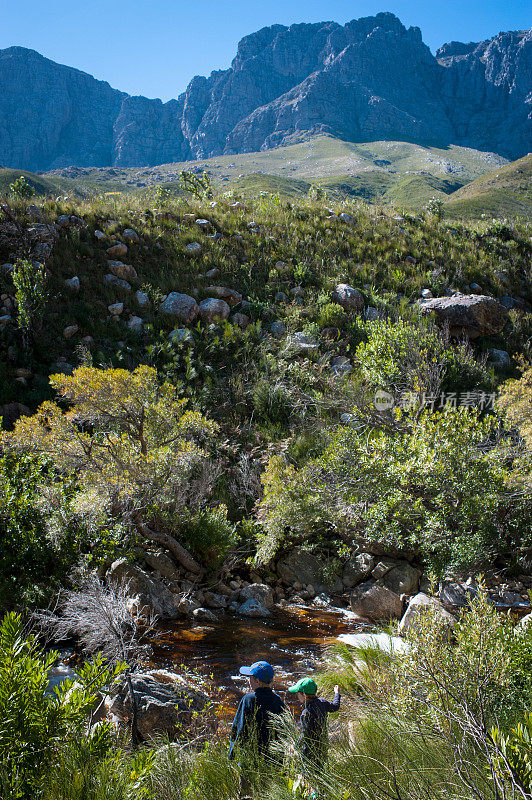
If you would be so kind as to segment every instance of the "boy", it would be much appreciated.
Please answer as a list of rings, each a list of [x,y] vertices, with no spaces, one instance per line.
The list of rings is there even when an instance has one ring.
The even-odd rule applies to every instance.
[[[301,747],[303,757],[307,763],[319,768],[324,766],[327,756],[328,745],[327,724],[327,715],[340,709],[340,695],[338,686],[334,687],[334,698],[332,702],[317,697],[317,686],[314,680],[307,677],[300,680],[293,686],[288,689],[290,693],[297,694],[299,699],[305,706],[300,718],[302,734]]]
[[[270,741],[274,738],[275,734],[272,728],[272,716],[279,715],[285,710],[285,704],[281,697],[273,691],[274,671],[272,666],[268,662],[260,661],[248,666],[244,666],[239,669],[240,674],[249,677],[251,691],[242,698],[238,707],[232,726],[229,754],[231,760],[234,756],[234,749],[236,745],[243,745],[249,749],[251,755],[261,758],[267,755]]]

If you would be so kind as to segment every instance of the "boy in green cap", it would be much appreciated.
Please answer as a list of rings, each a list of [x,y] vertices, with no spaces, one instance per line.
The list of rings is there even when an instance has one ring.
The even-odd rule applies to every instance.
[[[334,687],[334,700],[330,702],[317,696],[317,686],[314,680],[307,677],[301,679],[293,686],[289,688],[289,692],[297,695],[299,699],[305,706],[300,718],[302,734],[301,748],[304,759],[318,769],[323,767],[327,756],[328,745],[327,726],[327,715],[340,709],[340,695],[338,686]]]

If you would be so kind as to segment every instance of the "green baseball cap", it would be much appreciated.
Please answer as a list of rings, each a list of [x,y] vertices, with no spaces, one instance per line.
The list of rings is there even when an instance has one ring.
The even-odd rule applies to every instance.
[[[316,682],[312,678],[305,677],[301,679],[295,684],[287,690],[291,693],[302,693],[308,695],[313,695],[317,694],[317,686]]]

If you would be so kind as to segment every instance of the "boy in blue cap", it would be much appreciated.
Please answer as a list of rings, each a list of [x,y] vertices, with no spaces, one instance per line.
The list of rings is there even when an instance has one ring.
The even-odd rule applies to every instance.
[[[240,674],[249,677],[251,691],[243,696],[240,702],[232,725],[229,758],[234,758],[234,750],[236,745],[245,747],[253,758],[264,758],[268,753],[269,744],[275,736],[272,716],[281,715],[285,709],[285,704],[281,697],[273,691],[274,669],[268,662],[260,661],[248,666],[244,666],[239,669]]]

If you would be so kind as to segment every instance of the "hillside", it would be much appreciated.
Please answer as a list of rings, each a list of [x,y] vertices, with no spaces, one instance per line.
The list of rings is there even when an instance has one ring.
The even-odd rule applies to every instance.
[[[532,221],[532,153],[522,158],[476,179],[451,194],[445,201],[445,213],[451,217],[469,219],[479,219],[483,217],[494,217]]]
[[[229,68],[193,78],[184,93],[170,102],[130,96],[76,69],[54,63],[34,51],[15,46],[0,51],[0,164],[38,171],[69,166],[129,167],[162,164],[235,153],[256,152],[307,140],[312,135],[327,133],[349,141],[400,140],[441,148],[454,144],[517,158],[527,153],[532,132],[527,105],[532,57],[532,34],[528,31],[505,32],[479,43],[444,45],[434,57],[423,41],[419,27],[406,28],[392,13],[382,13],[340,25],[333,22],[270,26],[243,38]]]

